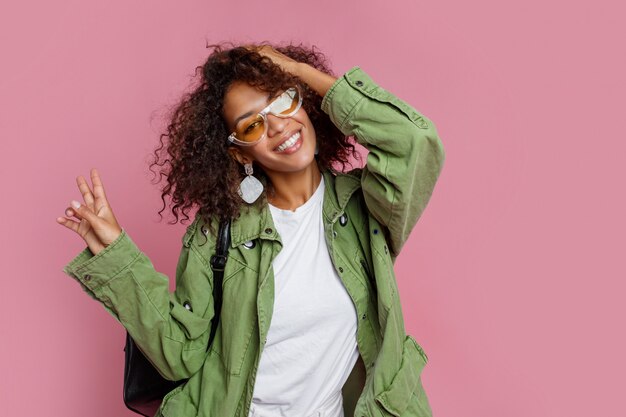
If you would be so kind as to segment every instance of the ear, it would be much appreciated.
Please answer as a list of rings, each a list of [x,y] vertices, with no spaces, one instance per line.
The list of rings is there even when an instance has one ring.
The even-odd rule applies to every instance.
[[[243,154],[239,148],[235,146],[229,146],[227,150],[230,156],[241,165],[252,162],[250,159],[243,155]]]

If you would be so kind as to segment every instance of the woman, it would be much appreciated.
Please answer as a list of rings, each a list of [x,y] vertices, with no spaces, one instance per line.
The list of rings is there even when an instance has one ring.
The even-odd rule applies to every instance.
[[[171,168],[163,172],[168,182],[162,195],[171,194],[176,208],[199,207],[193,222],[187,227],[176,272],[176,291],[170,294],[167,276],[157,272],[114,217],[96,169],[92,171],[93,193],[82,176],[77,179],[85,203],[65,212],[81,222],[59,217],[59,223],[82,236],[88,246],[63,269],[92,297],[100,302],[125,328],[162,375],[169,380],[190,379],[165,396],[157,416],[430,416],[431,410],[421,383],[421,372],[428,359],[424,351],[406,331],[392,265],[431,196],[445,159],[443,147],[432,122],[406,103],[377,85],[360,67],[354,67],[337,79],[324,63],[323,54],[301,46],[274,47],[264,44],[225,48],[219,44],[202,67],[201,84],[179,104],[168,127],[167,162]],[[232,219],[230,249],[224,274],[221,316],[214,342],[206,352],[213,312],[212,273],[208,261],[215,250],[217,224],[223,219]],[[344,172],[349,155],[358,156],[350,136],[369,150],[365,167]],[[341,172],[332,166],[342,164]]]

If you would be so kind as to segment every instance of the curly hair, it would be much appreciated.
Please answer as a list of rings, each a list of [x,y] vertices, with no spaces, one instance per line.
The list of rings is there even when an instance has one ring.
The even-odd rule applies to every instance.
[[[303,95],[303,106],[315,129],[318,142],[318,153],[315,157],[320,170],[334,169],[333,164],[341,164],[341,171],[345,171],[346,165],[352,166],[349,161],[350,154],[358,161],[361,157],[356,148],[321,109],[322,97],[296,76],[284,70],[270,59],[243,46],[237,46],[229,42],[223,42],[206,46],[214,48],[203,65],[196,67],[195,78],[200,73],[199,83],[190,92],[183,95],[168,116],[167,133],[160,134],[160,145],[155,151],[150,170],[156,165],[160,167],[158,183],[165,176],[166,184],[161,188],[163,207],[158,213],[162,218],[161,213],[166,207],[166,195],[171,197],[171,210],[176,220],[172,224],[177,224],[179,209],[185,218],[181,223],[189,219],[187,212],[196,205],[199,209],[198,213],[209,225],[210,232],[215,233],[212,220],[222,221],[239,217],[242,207],[247,205],[237,193],[239,184],[245,175],[241,165],[228,155],[227,148],[232,144],[226,139],[229,134],[223,115],[223,100],[229,86],[235,81],[243,81],[266,92],[274,93],[295,84],[301,87]],[[276,50],[297,61],[308,64],[323,72],[335,76],[328,66],[324,55],[314,47],[290,44],[285,46],[271,46]],[[268,188],[272,189],[271,182],[261,167],[254,163],[255,176],[267,186],[261,197],[253,204],[264,204],[267,199]],[[267,41],[255,45],[270,45]]]

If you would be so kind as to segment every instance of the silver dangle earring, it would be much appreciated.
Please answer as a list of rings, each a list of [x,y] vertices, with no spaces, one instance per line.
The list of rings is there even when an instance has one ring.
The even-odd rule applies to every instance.
[[[314,153],[316,155],[318,155],[319,151],[319,147],[318,145],[319,141],[316,141],[316,145]]]
[[[262,193],[264,189],[263,185],[257,178],[253,176],[253,167],[252,163],[246,163],[244,165],[247,176],[240,182],[238,193],[243,200],[250,204],[257,200],[257,199]]]

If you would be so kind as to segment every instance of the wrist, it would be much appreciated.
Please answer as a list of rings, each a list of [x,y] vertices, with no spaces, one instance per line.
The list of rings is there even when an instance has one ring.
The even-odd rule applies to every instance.
[[[304,81],[309,87],[323,97],[337,79],[337,78],[318,69],[306,63],[298,63],[300,64],[297,69],[298,73],[297,72],[298,77]]]
[[[304,67],[309,65],[307,64],[302,62],[298,62],[296,61],[292,63],[292,67],[290,68],[290,72],[294,75],[300,78],[302,78],[302,76],[304,72]]]

